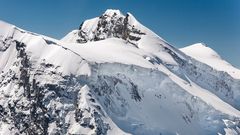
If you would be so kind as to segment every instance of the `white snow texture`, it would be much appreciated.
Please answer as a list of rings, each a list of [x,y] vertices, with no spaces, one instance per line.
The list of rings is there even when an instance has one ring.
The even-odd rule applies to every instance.
[[[72,31],[60,40],[23,30],[13,25],[0,21],[0,134],[52,134],[79,134],[124,135],[128,134],[141,135],[211,135],[215,134],[228,135],[240,135],[240,70],[234,67],[224,60],[213,50],[202,43],[195,44],[184,48],[178,49],[141,24],[131,13],[124,15],[118,10],[108,9],[103,15],[83,22],[79,29]]]

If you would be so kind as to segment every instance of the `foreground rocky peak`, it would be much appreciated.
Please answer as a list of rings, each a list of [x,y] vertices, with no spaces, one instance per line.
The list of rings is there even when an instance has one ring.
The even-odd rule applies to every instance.
[[[124,16],[119,10],[115,10],[109,9],[110,10],[106,10],[104,14],[99,17],[84,21],[81,25],[80,24],[79,30],[72,31],[75,33],[75,37],[76,36],[74,40],[69,40],[70,36],[74,33],[71,33],[64,38],[63,37],[63,41],[74,42],[81,43],[85,43],[91,41],[97,41],[102,40],[113,37],[123,39],[133,44],[134,44],[141,39],[141,36],[146,34],[146,30],[142,29],[142,25],[129,13],[128,13]]]

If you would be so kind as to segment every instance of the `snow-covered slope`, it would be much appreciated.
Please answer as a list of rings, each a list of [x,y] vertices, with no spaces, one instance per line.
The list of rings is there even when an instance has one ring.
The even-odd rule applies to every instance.
[[[127,13],[125,17],[119,10],[115,10],[109,9],[104,14],[99,17],[98,17],[84,21],[81,25],[79,29],[80,30],[74,30],[64,37],[61,41],[71,43],[80,43],[93,42],[102,40],[110,38],[117,38],[124,39],[125,42],[140,49],[154,54],[161,58],[163,61],[169,64],[178,64],[172,59],[171,55],[161,50],[164,50],[164,46],[165,47],[171,48],[166,41],[161,38],[150,30],[137,21],[134,16],[129,13]],[[173,50],[175,49],[170,49]]]
[[[201,62],[206,64],[212,67],[217,70],[221,71],[225,71],[226,72],[233,77],[237,79],[240,79],[240,70],[234,67],[230,64],[224,60],[213,50],[205,45],[206,44],[201,43],[197,43],[197,44],[192,45],[179,49],[182,51],[186,54]]]
[[[0,21],[0,134],[7,134],[113,134],[136,134],[140,135],[151,134],[197,134],[240,134],[240,128],[240,85],[239,80],[233,78],[226,73],[214,69],[208,65],[191,58],[172,46],[141,24],[129,13],[125,16],[118,10],[107,10],[102,16],[85,21],[78,30],[74,30],[61,40],[54,39],[41,35],[25,31],[7,23]]]

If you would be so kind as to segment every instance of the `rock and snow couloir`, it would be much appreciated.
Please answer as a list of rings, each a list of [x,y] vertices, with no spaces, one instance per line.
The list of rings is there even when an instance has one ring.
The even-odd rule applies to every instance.
[[[200,134],[240,134],[240,80],[227,71],[219,69],[201,59],[201,55],[191,55],[191,51],[186,48],[179,50],[168,43],[163,39],[137,21],[129,12],[125,16],[118,10],[107,10],[102,16],[84,21],[78,30],[73,30],[61,40],[54,39],[34,33],[26,31],[4,22],[0,22],[0,134],[7,134],[104,134]]]

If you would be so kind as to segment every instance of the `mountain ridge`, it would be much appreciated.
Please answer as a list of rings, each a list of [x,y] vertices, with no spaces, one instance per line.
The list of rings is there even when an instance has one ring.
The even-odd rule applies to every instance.
[[[95,32],[89,31],[85,39],[93,39],[83,43],[75,43],[76,39],[79,39],[79,34],[72,34],[69,41],[57,40],[22,30],[0,22],[0,49],[0,74],[0,133],[5,134],[123,134],[239,134],[240,116],[240,88],[240,80],[233,78],[225,72],[219,71],[185,54],[174,47],[148,29],[141,30],[147,34],[133,35],[139,38],[133,42],[129,37],[134,31],[131,24],[126,29],[130,34],[126,38],[110,36],[115,34],[110,27],[115,27],[108,16],[95,22],[89,26],[107,21],[106,31],[111,31],[109,36],[103,31],[94,28]],[[115,10],[107,10],[107,14],[114,15]],[[101,39],[94,41],[94,36]],[[135,29],[139,23],[135,21]],[[123,20],[120,26],[124,26]],[[104,28],[100,25],[99,29]]]
[[[206,46],[206,44],[202,43],[198,43],[182,48],[179,49],[182,51],[186,54],[196,59],[197,60],[209,65],[210,66],[216,69],[216,70],[223,71],[227,72],[228,74],[237,79],[240,79],[240,70],[234,67],[229,63],[221,58],[221,56],[215,51],[211,48]],[[221,66],[218,65],[220,64]]]

